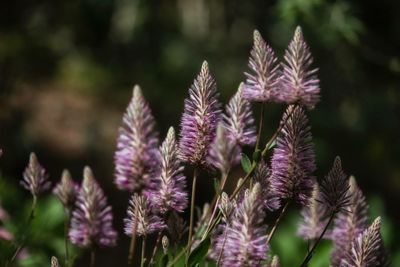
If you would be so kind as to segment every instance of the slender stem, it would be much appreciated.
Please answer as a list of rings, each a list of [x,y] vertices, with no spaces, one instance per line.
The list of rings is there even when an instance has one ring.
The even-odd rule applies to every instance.
[[[68,267],[69,265],[69,246],[68,235],[69,227],[70,217],[70,213],[69,211],[65,213],[67,217],[65,220],[64,225],[64,236],[65,254],[65,266]]]
[[[225,229],[224,234],[224,238],[222,246],[220,251],[219,254],[217,262],[217,265],[215,266],[219,267],[222,257],[225,244],[226,244],[227,234],[228,230],[227,232],[227,229]]]
[[[261,103],[260,116],[259,123],[258,132],[257,136],[255,149],[257,150],[259,147],[262,131],[264,118],[264,107],[265,107],[264,103]]]
[[[144,267],[146,259],[145,256],[146,239],[146,235],[144,235],[142,239],[141,255],[141,267]]]
[[[133,267],[133,262],[135,250],[136,242],[137,223],[138,211],[138,207],[136,207],[135,210],[135,220],[132,222],[134,223],[133,228],[131,239],[128,256],[128,265],[132,265]]]
[[[189,233],[188,239],[186,260],[185,261],[185,265],[187,265],[187,263],[189,256],[191,248],[192,242],[192,233],[194,217],[195,199],[196,188],[197,178],[197,168],[195,168],[194,171],[193,175],[192,190],[191,200],[190,213]]]
[[[162,234],[161,230],[158,234],[156,242],[152,253],[151,257],[149,261],[149,265],[148,265],[149,267],[153,265],[154,263],[154,258],[158,248],[158,246],[161,240]]]
[[[95,265],[95,259],[96,257],[95,248],[93,245],[91,248],[91,256],[90,263],[90,267],[94,267]]]
[[[275,232],[280,222],[288,207],[290,203],[290,200],[288,200],[285,205],[282,209],[280,214],[275,222],[273,227],[267,238],[267,242],[265,243],[269,244],[271,239]]]
[[[332,213],[326,225],[321,234],[317,240],[314,244],[312,248],[308,253],[304,259],[300,267],[306,267],[308,263],[311,259],[315,250],[319,243],[322,239],[326,232],[328,228],[335,216],[336,212],[332,212]]]

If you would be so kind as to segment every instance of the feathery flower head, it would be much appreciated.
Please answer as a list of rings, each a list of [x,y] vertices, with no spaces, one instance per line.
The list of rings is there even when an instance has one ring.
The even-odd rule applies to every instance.
[[[274,193],[272,190],[271,185],[271,171],[267,163],[263,160],[261,160],[257,166],[253,177],[255,181],[260,183],[262,192],[261,196],[264,207],[271,211],[278,209],[281,205],[280,200]]]
[[[50,181],[48,181],[48,175],[45,170],[40,164],[34,152],[32,152],[29,159],[29,163],[25,170],[23,174],[23,179],[20,183],[24,188],[30,191],[33,196],[36,196],[50,187]]]
[[[222,123],[219,123],[217,127],[217,133],[215,138],[211,145],[208,160],[209,164],[220,170],[223,175],[227,175],[231,167],[236,164],[240,161],[240,147],[234,141],[230,140],[227,136],[226,131]]]
[[[319,94],[320,90],[319,85],[319,81],[316,75],[318,69],[310,69],[313,59],[309,50],[309,48],[304,39],[301,27],[297,26],[294,36],[287,49],[284,56],[285,63],[283,63],[283,72],[281,78],[281,100],[288,103],[293,103],[298,102],[311,110],[319,100]]]
[[[143,196],[139,196],[138,194],[134,194],[129,202],[129,205],[127,213],[127,218],[124,219],[125,226],[124,230],[126,235],[131,236],[134,230],[138,236],[142,236],[147,235],[161,230],[166,227],[161,218],[156,215],[152,209],[147,197]]]
[[[232,214],[232,212],[236,205],[235,201],[230,199],[227,193],[223,192],[222,191],[221,198],[221,199],[218,206],[221,212],[223,220],[226,222],[228,221]]]
[[[303,109],[299,106],[290,105],[284,113],[281,123],[284,125],[280,134],[276,140],[276,146],[274,149],[271,164],[272,173],[271,178],[271,186],[276,196],[282,199],[292,199],[303,205],[307,205],[313,189],[314,179],[313,173],[316,169],[315,158],[312,141],[312,137],[308,120]]]
[[[79,192],[79,186],[72,179],[69,171],[68,170],[64,170],[62,174],[61,180],[56,186],[53,191],[53,192],[58,198],[63,205],[65,209],[69,212],[71,211],[75,203],[76,198]]]
[[[144,98],[141,90],[139,86],[135,84],[133,91],[133,96],[123,117],[122,125],[119,130],[119,136],[117,140],[117,149],[114,156],[115,162],[115,183],[119,189],[126,190],[137,190],[147,185],[150,173],[152,169],[158,162],[157,152],[158,146],[158,134],[155,130],[155,121],[148,104]]]
[[[109,246],[114,246],[116,242],[117,233],[113,228],[112,223],[113,217],[111,207],[107,204],[107,200],[102,190],[96,181],[90,168],[87,165],[84,169],[84,176],[76,202],[76,208],[72,214],[71,224],[69,233],[69,237],[72,243],[81,247],[89,247],[94,245]]]
[[[241,146],[246,145],[254,145],[256,141],[256,128],[254,125],[254,120],[251,108],[250,102],[243,97],[244,84],[241,83],[236,93],[229,102],[226,107],[226,114],[223,115],[223,122],[226,129],[228,138],[236,142]]]
[[[51,259],[51,267],[60,267],[59,263],[57,258],[53,256]]]
[[[150,190],[149,199],[157,210],[162,214],[164,214],[169,211],[174,210],[182,213],[187,206],[188,198],[187,192],[185,191],[186,183],[186,178],[183,174],[183,169],[184,169],[178,156],[178,146],[176,142],[174,129],[172,126],[168,132],[167,137],[160,148],[161,160],[161,168],[154,180],[154,190]]]
[[[254,43],[250,54],[249,65],[251,73],[245,73],[246,77],[246,85],[244,91],[244,95],[248,100],[261,102],[272,101],[276,102],[280,100],[279,93],[280,95],[279,84],[279,66],[277,63],[277,58],[271,47],[264,40],[259,32],[255,29],[254,34]]]
[[[215,80],[210,73],[207,61],[205,61],[202,66],[201,70],[199,74],[192,85],[189,90],[189,97],[185,101],[184,112],[182,116],[181,123],[180,141],[179,146],[180,156],[182,160],[194,165],[208,166],[207,158],[211,142],[213,141],[218,121],[219,121],[221,112]]]
[[[347,257],[343,259],[340,266],[343,267],[379,267],[384,266],[386,262],[382,237],[380,232],[381,222],[381,218],[379,217],[374,220],[374,222],[365,230],[353,241],[351,250],[349,252]]]
[[[234,219],[232,218],[231,224],[226,226],[226,242],[223,254],[223,259],[222,266],[230,267],[253,266],[263,266],[262,261],[266,259],[268,247],[266,242],[267,238],[265,231],[267,227],[263,224],[264,214],[262,203],[259,201],[261,192],[260,184],[256,183],[251,190],[247,189],[242,200],[238,205],[235,211]]]
[[[353,240],[368,227],[368,206],[366,202],[365,197],[356,182],[355,178],[352,175],[349,180],[350,187],[348,193],[350,205],[346,207],[346,211],[340,212],[334,222],[334,226],[331,234],[331,238],[334,242],[334,247],[332,253],[331,260],[332,266],[339,266],[341,261],[348,252],[350,251]]]
[[[350,197],[347,193],[349,189],[349,185],[348,176],[344,172],[342,168],[341,163],[340,157],[336,157],[331,170],[330,171],[321,182],[320,188],[321,192],[319,201],[325,205],[330,213],[335,213],[346,208],[350,203]]]

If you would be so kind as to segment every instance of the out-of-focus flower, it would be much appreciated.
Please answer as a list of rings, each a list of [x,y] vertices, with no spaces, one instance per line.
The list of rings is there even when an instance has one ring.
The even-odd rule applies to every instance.
[[[178,156],[178,146],[176,142],[174,129],[171,127],[168,132],[167,137],[160,148],[161,160],[161,169],[157,172],[159,173],[154,180],[154,190],[150,190],[149,199],[154,206],[162,215],[169,211],[174,210],[182,213],[187,206],[188,198],[186,190],[185,192],[186,182],[186,178],[183,174],[183,167]]]
[[[60,267],[59,263],[57,258],[53,256],[51,259],[51,267]]]
[[[319,81],[316,75],[318,69],[309,69],[313,61],[309,48],[304,39],[301,28],[298,26],[295,31],[294,37],[290,43],[289,46],[284,55],[285,63],[283,63],[283,73],[280,80],[281,90],[280,96],[282,101],[289,103],[293,103],[297,102],[312,109],[319,100],[319,94],[320,90],[319,85]]]
[[[275,255],[272,259],[271,263],[270,263],[269,267],[280,267],[280,264],[278,256]]]
[[[141,90],[139,86],[135,85],[133,92],[133,96],[123,117],[123,124],[119,130],[119,136],[117,140],[117,149],[114,156],[115,162],[115,183],[119,189],[128,190],[136,190],[141,189],[148,184],[149,175],[158,162],[158,134],[155,130],[155,121],[148,104],[144,98]]]
[[[107,200],[102,190],[96,181],[90,168],[85,166],[84,172],[84,176],[76,202],[76,207],[72,214],[69,236],[72,243],[81,247],[89,247],[94,245],[107,246],[112,246],[116,244],[117,233],[113,228],[112,223],[113,217],[111,207],[107,205]]]
[[[165,228],[165,224],[160,217],[155,214],[151,207],[147,197],[143,196],[139,196],[138,194],[134,194],[130,200],[128,209],[127,214],[127,218],[124,219],[125,226],[124,230],[126,235],[132,236],[134,230],[138,236],[142,236],[150,234],[161,230]]]
[[[162,238],[162,244],[163,252],[166,256],[168,253],[169,245],[169,241],[168,237],[164,235]]]
[[[256,128],[254,125],[254,120],[251,108],[250,102],[243,97],[244,84],[241,83],[236,93],[229,102],[226,107],[226,114],[223,115],[223,122],[226,129],[228,138],[232,140],[242,146],[245,145],[254,145],[256,141]]]
[[[246,77],[246,85],[244,91],[244,96],[248,99],[252,101],[264,102],[269,101],[280,101],[281,97],[278,95],[282,92],[279,87],[279,65],[277,62],[277,58],[271,47],[264,40],[259,32],[255,29],[254,34],[254,43],[250,54],[249,65],[251,73],[245,73]]]
[[[263,160],[261,160],[258,164],[253,177],[255,181],[260,183],[262,192],[261,196],[264,207],[271,211],[278,209],[280,206],[280,199],[276,196],[272,190],[271,185],[271,171],[267,163]]]
[[[53,191],[63,205],[67,212],[69,213],[72,209],[75,203],[76,198],[79,192],[79,185],[72,180],[70,173],[68,170],[64,170],[62,174],[61,180],[56,186]]]
[[[303,109],[299,106],[291,106],[287,108],[281,121],[284,125],[281,132],[276,139],[276,146],[274,149],[271,164],[272,175],[271,176],[271,186],[276,196],[282,199],[292,199],[303,205],[307,205],[313,189],[314,179],[313,173],[316,169],[315,162],[315,156],[312,141],[312,136],[308,124],[308,120]]]
[[[50,181],[48,181],[48,176],[44,168],[39,163],[35,153],[31,152],[29,160],[29,163],[25,170],[23,174],[23,180],[21,180],[21,185],[26,189],[30,191],[33,196],[38,196],[42,192],[50,188]]]
[[[182,116],[181,123],[180,142],[179,144],[180,156],[182,160],[191,164],[201,166],[208,166],[207,158],[210,146],[214,138],[218,121],[219,121],[221,112],[215,80],[210,73],[207,61],[205,61],[202,66],[201,70],[199,74],[192,85],[189,90],[189,97],[185,101],[184,112]]]

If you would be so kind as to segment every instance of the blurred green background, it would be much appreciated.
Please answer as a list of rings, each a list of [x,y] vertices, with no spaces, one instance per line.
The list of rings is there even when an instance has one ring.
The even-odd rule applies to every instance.
[[[83,165],[90,165],[107,194],[116,214],[115,225],[120,232],[129,194],[117,191],[113,185],[113,154],[117,131],[124,110],[129,102],[134,83],[140,84],[157,120],[162,138],[170,125],[178,126],[188,88],[205,58],[217,80],[221,101],[226,102],[243,79],[252,42],[252,31],[257,28],[281,58],[297,24],[301,25],[314,57],[321,81],[321,101],[313,111],[309,112],[316,148],[319,178],[325,175],[335,155],[340,155],[347,173],[355,175],[372,206],[371,215],[382,215],[385,237],[394,262],[393,266],[400,266],[399,246],[400,198],[400,15],[400,2],[395,0],[370,1],[288,0],[227,1],[205,0],[136,1],[130,0],[40,0],[34,1],[17,0],[0,2],[0,147],[5,151],[1,159],[0,202],[12,218],[2,223],[15,232],[26,219],[30,205],[30,196],[18,184],[30,151],[35,151],[54,182],[58,180],[63,168],[69,168],[76,180],[80,181]],[[39,216],[34,226],[32,243],[27,253],[35,256],[23,262],[24,266],[44,266],[52,254],[62,256],[63,211],[53,196],[46,196],[41,203],[43,216]],[[274,247],[281,257],[284,267],[296,265],[304,256],[306,244],[296,237],[289,238],[295,231],[298,212],[294,210],[278,233]],[[118,247],[99,253],[100,266],[124,266],[129,239],[120,234]],[[283,106],[271,104],[266,109],[265,137],[273,132],[283,111]],[[327,266],[327,251],[322,248],[312,266]],[[77,263],[84,267],[88,257],[84,251]],[[202,183],[203,188],[211,187],[211,181],[203,178]]]

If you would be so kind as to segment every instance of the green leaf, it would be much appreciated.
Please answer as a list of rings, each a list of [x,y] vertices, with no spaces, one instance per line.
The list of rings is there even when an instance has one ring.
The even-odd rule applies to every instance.
[[[275,147],[276,143],[276,139],[275,138],[267,148],[267,152],[268,151],[274,147]]]
[[[251,161],[250,160],[246,154],[242,153],[241,164],[243,169],[246,173],[250,172],[252,165]]]
[[[261,157],[261,151],[262,150],[258,149],[254,151],[253,156],[253,161],[258,163],[260,161]]]
[[[196,264],[199,264],[205,257],[206,256],[211,244],[211,242],[209,237],[208,237],[200,243],[192,252],[189,256],[188,263],[189,266],[196,266]]]
[[[214,178],[214,186],[215,192],[219,192],[220,188],[220,181],[216,178]]]

